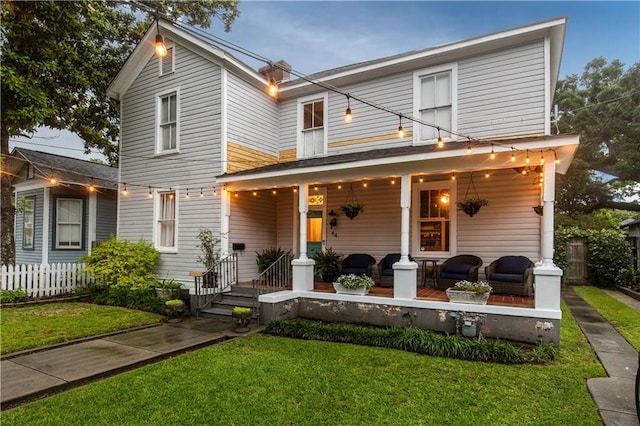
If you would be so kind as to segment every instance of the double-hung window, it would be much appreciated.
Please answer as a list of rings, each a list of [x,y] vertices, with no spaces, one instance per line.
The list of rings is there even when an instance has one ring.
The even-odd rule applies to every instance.
[[[177,233],[176,208],[177,199],[176,192],[172,191],[158,192],[157,217],[156,240],[156,245],[158,249],[171,250],[175,250],[176,248]]]
[[[80,199],[58,198],[56,202],[56,249],[80,249],[82,246],[82,236],[83,228],[82,224],[83,212],[83,201]]]
[[[430,126],[424,124],[419,126],[417,142],[434,142],[439,136],[437,128],[441,128],[440,137],[445,138],[452,136],[446,130],[456,131],[457,123],[456,111],[457,103],[457,67],[453,65],[439,67],[415,73],[414,78],[415,109],[414,113],[421,121],[434,125]]]
[[[22,245],[23,249],[30,250],[34,250],[34,229],[35,207],[35,198],[31,197],[24,199],[23,210],[23,230],[22,239],[23,237]]]
[[[455,207],[452,216],[451,211],[452,200],[455,198],[454,187],[450,182],[445,181],[413,185],[413,196],[412,209],[414,213],[413,228],[413,253],[434,254],[438,253],[446,255],[455,250],[453,246],[455,227],[453,221],[455,214]]]
[[[178,90],[158,95],[157,107],[158,105],[158,112],[157,153],[177,152],[179,147],[179,95]]]
[[[327,114],[327,94],[304,99],[299,101],[299,127],[298,158],[312,157],[326,154],[327,148],[326,116]]]

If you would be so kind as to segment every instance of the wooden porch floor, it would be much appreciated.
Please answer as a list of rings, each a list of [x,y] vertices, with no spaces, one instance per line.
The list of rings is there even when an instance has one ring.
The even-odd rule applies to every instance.
[[[534,308],[534,297],[529,297],[506,295],[498,295],[490,294],[487,304],[493,305]],[[417,300],[448,301],[447,295],[444,290],[438,290],[432,287],[426,286],[417,286]],[[368,296],[393,297],[393,288],[387,287],[381,287],[377,285],[370,289]],[[327,283],[319,281],[314,281],[314,291],[320,292],[335,293],[332,283]],[[252,283],[240,283],[239,286],[252,286]]]

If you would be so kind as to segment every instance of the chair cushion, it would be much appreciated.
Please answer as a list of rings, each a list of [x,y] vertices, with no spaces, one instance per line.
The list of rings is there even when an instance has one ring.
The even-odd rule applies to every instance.
[[[365,268],[365,271],[369,264],[375,263],[375,259],[373,259],[370,255],[366,254],[350,254],[345,260],[345,264],[347,268]]]
[[[463,274],[457,273],[453,273],[445,271],[440,272],[440,278],[454,279],[459,280],[465,280],[469,277],[467,273],[461,273]]]
[[[455,274],[462,274],[466,276],[469,271],[472,267],[472,265],[459,263],[451,263],[453,264],[448,264],[444,266],[443,271],[444,272]]]
[[[396,263],[400,260],[401,256],[400,254],[389,254],[385,257],[384,264],[384,270],[386,270],[391,268],[392,269],[394,263]]]
[[[530,261],[528,258],[521,256],[505,256],[498,259],[495,271],[498,273],[505,274],[524,274],[525,270],[530,267]]]
[[[382,269],[382,275],[385,276],[392,276],[394,275],[394,271],[393,268]]]
[[[524,274],[515,274],[497,273],[493,273],[495,274],[491,274],[489,279],[495,281],[510,282],[519,283],[523,283],[524,281]]]

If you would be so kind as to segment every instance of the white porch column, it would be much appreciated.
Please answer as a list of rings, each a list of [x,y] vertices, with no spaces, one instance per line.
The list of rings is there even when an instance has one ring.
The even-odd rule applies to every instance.
[[[221,194],[220,217],[220,246],[221,256],[225,256],[229,254],[229,238],[230,216],[230,199],[231,195],[230,192],[225,189],[223,189],[220,194]]]
[[[401,197],[400,201],[401,213],[401,245],[400,250],[401,256],[400,261],[393,265],[394,273],[394,298],[407,299],[415,299],[417,295],[417,263],[409,260],[409,250],[410,240],[409,236],[410,222],[411,188],[411,176],[404,174],[401,178]]]
[[[536,265],[534,269],[535,303],[535,308],[545,310],[560,311],[560,297],[562,270],[553,264],[554,242],[554,217],[555,195],[555,157],[551,151],[547,151],[544,155],[545,163],[544,169],[543,192],[543,207],[541,259]]]
[[[307,257],[307,223],[308,201],[308,183],[299,184],[299,196],[298,200],[299,220],[299,246],[300,254],[299,258],[292,261],[293,273],[293,291],[312,291],[314,283],[314,268],[315,262]]]

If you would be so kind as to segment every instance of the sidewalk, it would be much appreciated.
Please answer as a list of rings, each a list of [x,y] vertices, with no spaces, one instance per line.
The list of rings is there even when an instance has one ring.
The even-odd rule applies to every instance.
[[[638,366],[638,353],[624,338],[620,336],[610,323],[604,319],[569,287],[562,287],[562,296],[606,371],[608,377],[591,378],[587,380],[587,385],[598,407],[605,425],[628,426],[635,426],[639,425],[635,407],[635,377]]]
[[[123,333],[114,333],[69,344],[57,345],[54,348],[4,356],[0,364],[1,377],[0,386],[0,405],[2,410],[33,400],[56,393],[148,364],[188,351],[261,331],[263,327],[251,323],[249,333],[239,334],[233,331],[236,327],[235,323],[225,320],[198,318],[190,318],[178,323],[171,324],[167,323]]]

